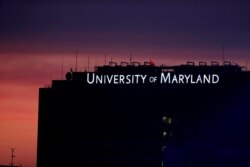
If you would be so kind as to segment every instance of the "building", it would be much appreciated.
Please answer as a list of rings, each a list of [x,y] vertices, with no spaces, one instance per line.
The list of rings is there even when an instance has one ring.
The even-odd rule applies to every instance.
[[[120,66],[112,62],[108,65],[97,67],[95,72],[68,72],[65,80],[54,80],[50,88],[39,88],[39,112],[38,135],[37,167],[68,166],[101,167],[105,166],[114,167],[148,167],[173,166],[177,167],[206,166],[249,166],[250,144],[250,135],[248,135],[250,128],[249,118],[250,80],[250,73],[239,66],[226,61],[222,66],[213,61],[210,66],[201,61],[197,66],[190,61],[186,65],[172,66],[156,66],[147,62],[142,65],[138,62],[128,63],[123,62]],[[213,84],[208,83],[196,84],[189,83],[185,84],[179,83],[163,84],[158,80],[154,83],[138,81],[138,83],[129,84],[123,83],[115,84],[114,77],[111,84],[106,84],[109,80],[91,84],[86,82],[88,75],[95,74],[103,77],[114,75],[144,75],[161,77],[162,74],[178,75],[191,74],[195,77],[202,75],[217,74],[220,78],[220,82]]]

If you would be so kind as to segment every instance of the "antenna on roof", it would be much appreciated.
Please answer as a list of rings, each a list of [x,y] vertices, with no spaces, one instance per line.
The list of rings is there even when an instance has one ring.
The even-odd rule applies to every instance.
[[[130,53],[130,62],[129,60],[131,66],[132,62],[132,53]]]
[[[63,63],[63,58],[62,56],[61,69],[61,78],[63,81],[63,73],[64,63],[63,65],[64,61]]]
[[[90,56],[88,56],[88,73],[89,71],[90,66],[89,68],[90,61]]]
[[[107,55],[105,51],[104,58],[104,65],[106,65],[106,57]]]
[[[111,62],[113,62],[113,57],[111,55]]]
[[[222,46],[222,62],[224,62],[224,43]]]
[[[15,166],[14,165],[14,159],[15,155],[14,154],[15,148],[11,148],[11,167]]]
[[[246,59],[246,70],[248,70],[248,61]]]
[[[76,65],[75,70],[77,73],[77,61],[78,53],[78,49],[76,52]]]

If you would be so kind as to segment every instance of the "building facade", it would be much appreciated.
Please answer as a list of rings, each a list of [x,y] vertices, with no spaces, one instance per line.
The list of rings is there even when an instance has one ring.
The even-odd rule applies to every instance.
[[[155,66],[149,63],[142,64],[136,63],[123,63],[119,65],[112,63],[106,66],[97,67],[94,73],[69,71],[66,75],[66,80],[53,80],[51,88],[39,88],[39,113],[37,167],[67,166],[99,167],[103,166],[116,167],[149,167],[172,166],[178,167],[201,166],[231,166],[235,165],[246,166],[250,165],[250,160],[246,157],[250,156],[250,138],[248,132],[250,126],[248,119],[249,115],[250,83],[250,74],[237,65],[229,64],[220,65],[215,63],[208,65],[201,63],[197,66],[189,62],[185,65],[167,67],[163,66]],[[90,84],[86,82],[88,75],[93,74],[100,75],[147,75],[161,77],[162,73],[166,74],[177,75],[191,74],[196,77],[200,75],[213,74],[220,76],[220,82],[216,84],[202,83],[203,84],[181,83],[163,84],[158,81],[153,84],[148,82],[129,84]]]

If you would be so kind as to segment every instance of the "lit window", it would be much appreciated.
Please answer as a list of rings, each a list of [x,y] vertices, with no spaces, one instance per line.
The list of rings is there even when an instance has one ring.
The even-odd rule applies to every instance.
[[[162,137],[166,137],[167,136],[167,132],[165,130],[162,135],[164,136]]]
[[[167,117],[165,116],[163,116],[163,121],[164,123],[167,119]]]
[[[170,124],[172,123],[172,118],[168,118],[167,123]]]
[[[172,124],[172,118],[171,117],[163,116],[162,121],[163,119],[163,122],[168,124]]]

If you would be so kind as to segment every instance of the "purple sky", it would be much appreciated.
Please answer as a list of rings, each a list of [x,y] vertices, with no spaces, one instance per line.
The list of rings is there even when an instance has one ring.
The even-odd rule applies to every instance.
[[[188,1],[168,0],[164,1],[150,0],[102,0],[56,1],[40,0],[36,1],[18,0],[0,0],[0,130],[0,164],[8,164],[10,159],[9,155],[11,146],[16,148],[16,157],[15,162],[31,167],[35,167],[36,159],[37,118],[38,108],[38,89],[48,83],[53,79],[61,79],[61,62],[63,57],[65,72],[75,65],[75,53],[78,49],[79,70],[84,70],[88,56],[90,56],[92,68],[96,64],[103,64],[105,51],[109,61],[112,57],[114,61],[128,61],[131,52],[135,61],[147,61],[152,58],[157,64],[174,64],[184,63],[188,60],[195,61],[222,61],[222,46],[224,45],[225,60],[234,61],[244,65],[246,60],[250,60],[250,2],[239,0],[232,1],[214,0],[199,0]]]
[[[225,50],[249,50],[250,38],[250,2],[242,1],[167,1],[169,2],[148,0],[142,1],[106,1],[94,1],[90,0],[86,1],[41,1],[35,2],[29,1],[1,0],[0,30],[1,44],[0,48],[2,53],[17,52],[30,53],[69,53],[76,50],[80,50],[85,53],[103,54],[105,51],[117,53],[144,52],[148,50],[160,50],[164,55],[164,51],[173,49],[196,50],[206,50],[221,49],[224,43]]]

